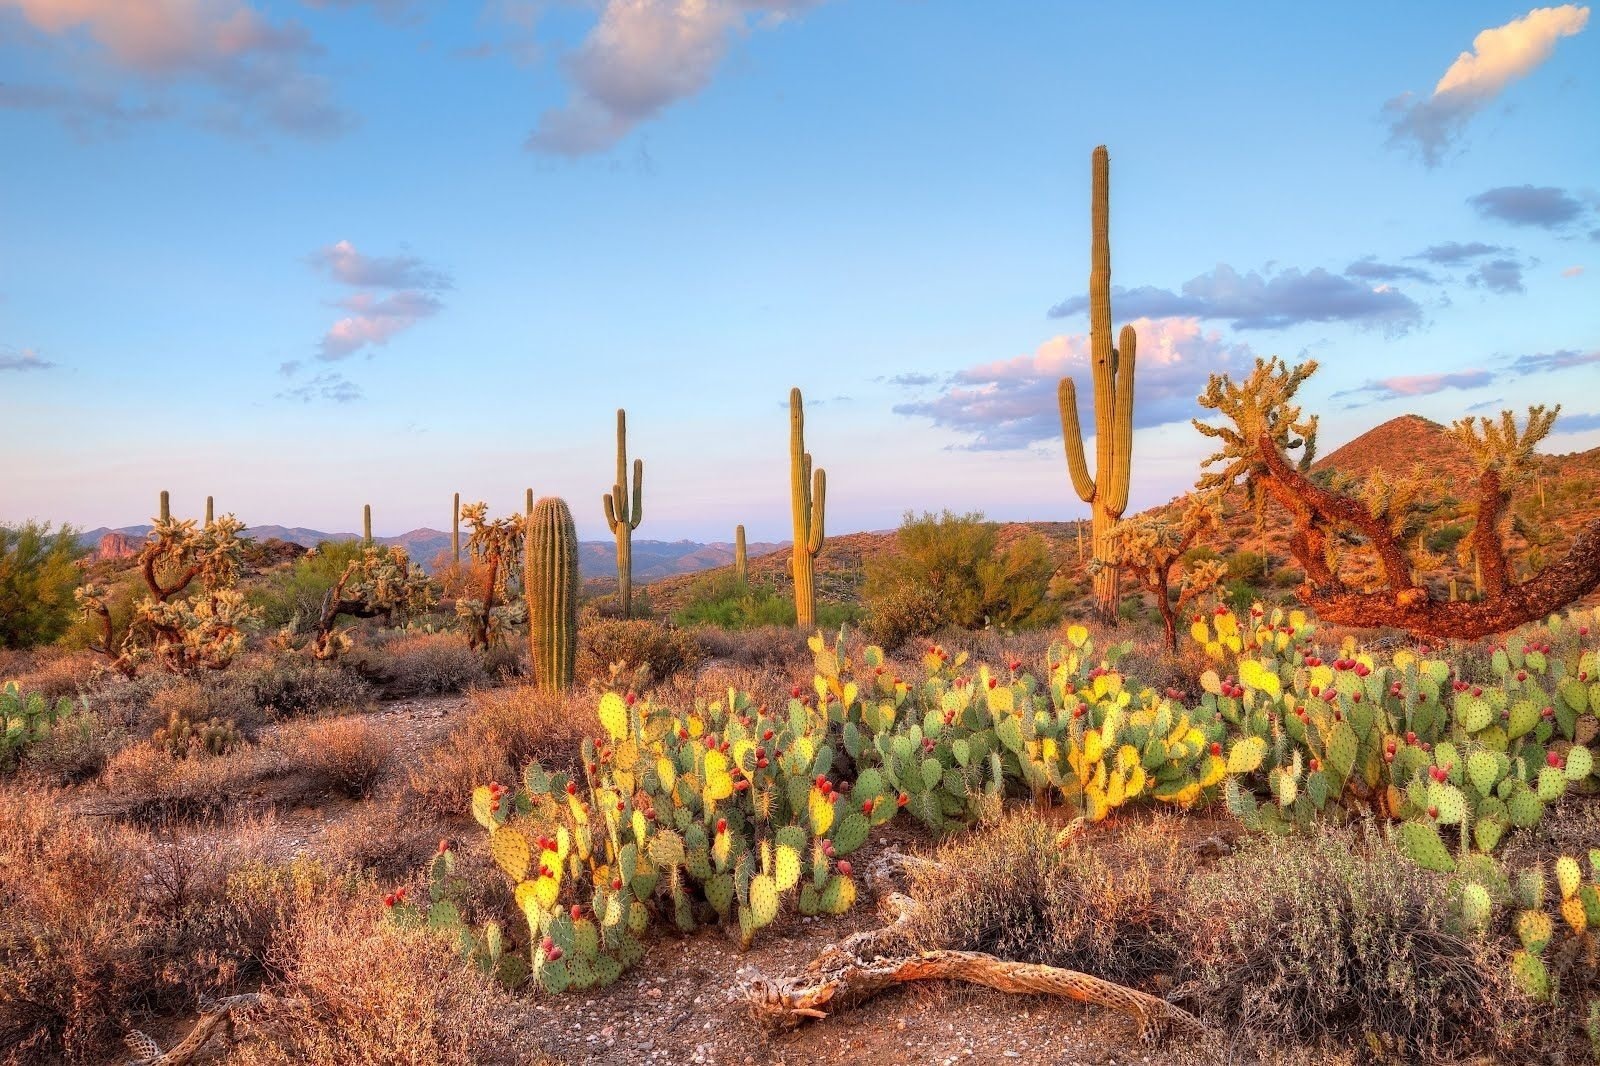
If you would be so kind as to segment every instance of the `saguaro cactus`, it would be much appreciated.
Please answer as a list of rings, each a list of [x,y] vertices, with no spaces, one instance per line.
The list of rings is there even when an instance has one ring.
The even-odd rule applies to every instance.
[[[1092,224],[1090,294],[1090,349],[1095,410],[1096,474],[1089,473],[1078,415],[1076,389],[1072,378],[1063,377],[1058,386],[1058,398],[1067,460],[1075,491],[1091,509],[1092,556],[1098,564],[1092,579],[1096,614],[1106,625],[1116,624],[1120,593],[1119,572],[1114,560],[1112,530],[1127,506],[1130,478],[1136,337],[1131,325],[1122,327],[1118,347],[1113,348],[1111,334],[1108,180],[1108,153],[1102,145],[1092,155]]]
[[[525,491],[525,514],[532,515],[535,505],[535,500],[533,488],[529,487]]]
[[[528,521],[524,568],[526,601],[528,605],[531,651],[536,685],[544,691],[564,691],[572,685],[577,649],[577,616],[579,593],[578,541],[572,515],[564,499],[549,497],[538,500]]]
[[[625,410],[617,409],[617,476],[611,492],[603,497],[604,512],[609,527],[616,539],[619,604],[623,618],[631,617],[631,585],[632,575],[631,536],[642,520],[642,487],[643,463],[641,459],[634,460],[631,505],[629,501]]]
[[[792,573],[798,626],[807,629],[815,627],[815,578],[814,561],[824,543],[824,522],[826,479],[824,469],[813,470],[812,456],[805,450],[803,402],[798,387],[790,389],[790,462],[793,527]]]
[[[205,528],[210,528],[214,521],[214,501],[212,496],[208,495],[206,498],[205,519]]]
[[[735,537],[734,562],[734,573],[736,581],[742,585],[748,583],[748,572],[745,527],[740,524],[736,526]]]
[[[460,525],[461,513],[459,492],[454,494],[453,503],[452,534],[451,540],[453,561],[459,566],[461,553],[460,536]]]
[[[170,500],[168,490],[161,490],[159,497],[159,519],[162,524],[170,521]]]
[[[363,544],[369,546],[373,544],[371,506],[369,504],[364,505],[363,526]]]

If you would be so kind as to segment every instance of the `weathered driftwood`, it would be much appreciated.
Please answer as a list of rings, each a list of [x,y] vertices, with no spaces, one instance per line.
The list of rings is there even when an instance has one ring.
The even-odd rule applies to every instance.
[[[882,929],[856,934],[825,949],[799,973],[771,979],[756,975],[736,990],[758,1022],[772,1028],[789,1027],[858,1005],[897,984],[928,980],[958,980],[1010,993],[1054,995],[1103,1006],[1132,1015],[1139,1021],[1142,1041],[1162,1040],[1174,1034],[1199,1036],[1208,1032],[1201,1020],[1161,998],[1080,972],[1042,965],[1006,961],[984,953],[957,951],[930,951],[885,958],[878,952],[900,940],[916,904],[906,896],[888,896],[881,908],[894,920]]]
[[[234,1014],[269,1005],[273,998],[264,993],[246,993],[214,1001],[202,1000],[202,1015],[185,1038],[168,1051],[163,1052],[157,1042],[145,1033],[135,1030],[125,1038],[133,1057],[126,1061],[128,1066],[189,1066],[201,1050],[220,1032],[227,1043],[234,1039]]]

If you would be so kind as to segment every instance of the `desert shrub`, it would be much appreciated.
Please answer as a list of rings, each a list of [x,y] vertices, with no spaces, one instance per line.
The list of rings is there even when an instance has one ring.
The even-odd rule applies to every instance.
[[[1462,937],[1442,879],[1414,866],[1383,842],[1326,831],[1316,836],[1251,840],[1235,855],[1192,878],[1187,912],[1195,923],[1195,974],[1207,1011],[1268,1041],[1289,1036],[1303,1043],[1376,1037],[1408,1061],[1461,1046],[1492,1042],[1509,1003],[1502,961],[1484,957],[1488,946]]]
[[[1428,551],[1438,555],[1453,555],[1460,541],[1471,531],[1467,524],[1450,523],[1428,533],[1425,539],[1425,544]]]
[[[88,552],[77,544],[77,530],[68,525],[53,530],[50,524],[30,521],[19,524],[0,524],[0,648],[28,648],[53,643],[68,631],[76,612],[73,593],[80,577],[76,562]]]
[[[813,657],[806,643],[808,635],[789,626],[764,626],[757,628],[734,632],[711,627],[696,629],[695,636],[707,657],[727,661],[735,665],[754,668],[800,669],[809,667]]]
[[[78,784],[92,779],[102,771],[110,759],[127,741],[127,733],[92,708],[80,710],[53,726],[46,735],[33,743],[27,751],[23,766],[27,771],[55,784],[64,785]]]
[[[260,802],[259,789],[263,784],[290,777],[296,772],[290,754],[275,747],[246,745],[223,756],[200,752],[178,759],[151,742],[126,746],[110,758],[101,777],[106,809],[134,821],[153,823],[169,820],[214,817],[231,811],[246,810]]]
[[[456,818],[468,808],[473,787],[493,781],[515,781],[527,763],[537,758],[548,767],[569,767],[576,764],[578,740],[599,731],[592,698],[584,694],[559,695],[542,693],[530,686],[475,691],[470,695],[467,715],[443,741],[417,761],[408,774],[410,793],[423,808],[442,817]]]
[[[1293,589],[1305,581],[1304,571],[1294,567],[1286,567],[1276,570],[1271,577],[1271,584],[1277,589]]]
[[[933,635],[948,623],[940,596],[928,586],[910,584],[891,589],[870,601],[865,628],[867,636],[891,654],[911,639]]]
[[[1060,829],[1029,812],[1008,815],[998,825],[959,837],[941,848],[932,864],[911,866],[909,893],[917,905],[906,934],[917,948],[990,952],[1002,958],[1085,971],[1110,980],[1135,985],[1173,970],[1182,953],[1185,918],[1182,891],[1188,859],[1168,819],[1129,830],[1115,838],[1078,836],[1062,846],[1056,842]]]
[[[868,561],[864,602],[872,612],[880,600],[909,586],[931,591],[948,622],[968,628],[990,625],[1009,629],[1049,623],[1057,617],[1057,606],[1048,595],[1054,569],[1047,542],[1032,533],[1001,547],[998,524],[986,521],[980,513],[960,515],[947,511],[940,515],[907,513],[897,535],[896,552]]]
[[[437,849],[442,831],[432,818],[419,818],[417,810],[404,797],[390,797],[385,794],[353,807],[346,816],[330,821],[318,845],[317,855],[329,868],[361,870],[384,880],[397,880],[413,874]]]
[[[692,631],[647,620],[619,620],[596,619],[580,626],[575,676],[579,683],[606,682],[612,678],[612,664],[622,662],[626,668],[618,676],[638,685],[670,678],[681,670],[692,668],[704,655]]]
[[[120,1061],[121,1039],[140,1014],[192,1008],[196,994],[235,991],[255,950],[243,934],[259,898],[225,894],[226,867],[236,858],[236,848],[158,841],[119,825],[93,825],[68,813],[58,793],[10,790],[0,797],[0,1060],[10,1063],[42,1062],[97,1063]]]
[[[1229,555],[1226,561],[1226,574],[1230,581],[1258,584],[1263,580],[1267,571],[1266,560],[1262,555],[1248,551],[1238,551]]]
[[[469,647],[464,636],[460,632],[408,634],[385,641],[382,646],[361,654],[365,672],[381,680],[386,695],[400,697],[456,693],[488,681],[483,658]]]
[[[363,707],[371,704],[374,696],[373,687],[354,673],[336,665],[315,662],[295,655],[279,655],[245,669],[236,670],[232,682],[249,694],[253,702],[269,718],[284,719]]]
[[[270,965],[281,975],[271,990],[280,996],[278,1009],[253,1013],[242,1028],[245,1039],[232,1060],[244,1066],[287,1066],[300,1063],[382,1063],[397,1066],[495,1066],[538,1062],[516,1002],[473,968],[462,965],[453,945],[440,938],[406,931],[385,920],[374,897],[359,902],[328,893],[290,915],[282,933],[276,937]]]
[[[363,717],[344,717],[309,723],[292,737],[282,737],[279,742],[301,753],[302,767],[314,783],[357,799],[367,797],[387,770],[396,748],[394,739]]]
[[[90,688],[96,664],[87,656],[54,650],[46,650],[19,657],[15,664],[0,669],[0,678],[13,678],[24,691],[37,692],[49,699],[74,696]]]

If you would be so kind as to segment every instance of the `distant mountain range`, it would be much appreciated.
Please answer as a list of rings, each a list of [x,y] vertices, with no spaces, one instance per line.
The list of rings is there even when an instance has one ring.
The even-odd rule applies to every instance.
[[[635,581],[643,582],[731,565],[735,549],[731,542],[701,543],[687,540],[670,542],[635,539],[632,546]],[[411,558],[430,570],[436,559],[450,551],[450,533],[421,527],[395,537],[378,537],[374,540],[383,545],[397,544],[405,547]],[[310,549],[321,542],[359,539],[356,533],[332,533],[300,527],[268,525],[247,528],[244,534],[259,542],[275,539]],[[580,574],[585,580],[615,578],[615,541],[609,540],[580,542]],[[149,523],[116,528],[102,527],[79,534],[79,541],[87,548],[96,550],[107,535],[120,535],[135,551],[152,529]],[[746,551],[752,559],[787,547],[787,543],[748,542]],[[463,553],[466,539],[463,533]]]

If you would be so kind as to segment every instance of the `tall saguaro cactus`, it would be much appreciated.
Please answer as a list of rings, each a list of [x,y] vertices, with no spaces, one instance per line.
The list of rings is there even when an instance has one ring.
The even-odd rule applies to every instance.
[[[168,490],[161,490],[159,496],[159,519],[162,524],[170,521],[170,499]]]
[[[459,565],[461,556],[460,531],[461,510],[460,503],[460,492],[454,494],[451,544],[453,560],[455,564]]]
[[[369,546],[373,544],[372,525],[372,516],[370,504],[365,504],[363,515],[363,544]]]
[[[210,528],[214,521],[214,501],[212,496],[208,495],[206,498],[205,521],[205,528]]]
[[[642,520],[642,489],[643,463],[641,459],[634,460],[631,503],[629,499],[625,409],[617,409],[617,476],[611,492],[603,497],[604,512],[610,531],[615,535],[617,560],[619,604],[623,618],[631,617],[631,595],[632,571],[631,536]]]
[[[1111,335],[1108,164],[1106,147],[1096,147],[1092,157],[1092,224],[1090,294],[1090,349],[1095,413],[1096,473],[1090,476],[1079,421],[1075,383],[1065,376],[1058,384],[1058,398],[1067,460],[1075,491],[1090,508],[1093,558],[1097,564],[1092,580],[1096,615],[1107,625],[1116,625],[1120,594],[1119,576],[1111,531],[1127,506],[1130,480],[1136,337],[1132,326],[1122,326],[1118,347],[1113,348]]]
[[[736,581],[742,585],[748,584],[748,570],[745,527],[741,524],[736,526],[734,556],[734,573]]]
[[[578,541],[572,515],[564,499],[549,497],[538,500],[528,521],[524,568],[526,601],[528,605],[531,653],[536,685],[544,691],[564,691],[572,685],[577,649],[577,617],[579,593]]]
[[[535,500],[533,489],[529,486],[525,491],[525,514],[530,515],[534,512]]]
[[[813,470],[812,456],[805,450],[803,400],[797,387],[790,392],[790,462],[793,533],[792,573],[798,626],[807,629],[815,627],[815,576],[814,561],[823,546],[826,479],[824,469]]]

